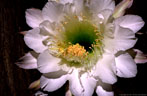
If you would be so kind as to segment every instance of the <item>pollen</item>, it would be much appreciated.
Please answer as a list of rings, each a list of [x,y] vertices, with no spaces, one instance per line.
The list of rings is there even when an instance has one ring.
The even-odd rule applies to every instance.
[[[84,47],[80,45],[78,43],[74,45],[70,45],[67,49],[67,50],[66,54],[71,54],[72,56],[83,57],[87,55],[89,53],[87,53],[85,48],[84,50]]]
[[[58,48],[59,53],[63,53],[64,51],[64,49],[62,48]]]

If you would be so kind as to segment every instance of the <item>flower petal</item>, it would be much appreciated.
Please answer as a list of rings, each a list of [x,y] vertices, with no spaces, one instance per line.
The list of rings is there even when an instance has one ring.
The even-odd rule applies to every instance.
[[[82,85],[81,84],[80,78],[78,70],[74,69],[74,70],[70,76],[69,74],[69,88],[73,94],[73,95],[78,96],[84,96],[82,95],[84,90],[83,89]]]
[[[56,34],[55,29],[55,24],[50,22],[51,21],[46,20],[42,22],[39,27],[41,28],[41,35],[43,33],[45,35],[55,35]]]
[[[40,87],[40,80],[40,79],[33,82],[29,85],[29,89],[33,89],[38,90]]]
[[[59,3],[53,1],[49,1],[45,6],[43,9],[42,13],[45,20],[49,20],[51,22],[56,22],[60,21],[61,17],[62,17],[63,9],[63,5]]]
[[[66,83],[67,79],[67,75],[64,75],[59,78],[55,79],[50,79],[43,76],[40,78],[40,87],[43,88],[44,92],[45,91],[51,92],[56,90],[60,88]]]
[[[135,34],[130,30],[125,28],[119,27],[121,26],[116,26],[115,32],[111,34],[107,37],[106,35],[104,38],[104,43],[105,47],[104,50],[108,52],[112,52],[111,53],[113,52],[114,54],[119,51],[122,50],[124,51],[133,47],[135,44],[137,40],[136,38],[135,40]]]
[[[106,24],[110,16],[111,14],[112,16],[112,10],[110,10],[106,9],[102,11],[97,14],[97,16],[94,15],[93,19],[94,18],[96,17],[96,24],[98,22],[100,24],[104,23],[105,24]]]
[[[97,81],[92,77],[90,77],[87,73],[83,73],[85,74],[82,74],[81,78],[81,82],[83,86],[84,90],[84,96],[92,96],[93,93],[96,86]]]
[[[118,39],[119,38],[123,39],[124,38],[130,38],[128,39],[132,38],[135,38],[135,34],[130,30],[126,28],[124,28],[120,26],[117,27],[119,28],[116,27],[114,35],[114,37]]]
[[[77,15],[78,15],[83,12],[84,12],[84,0],[74,0],[75,12],[76,10]]]
[[[137,73],[137,67],[134,61],[131,56],[127,53],[126,53],[124,54],[123,54],[115,58],[115,59],[116,64],[117,72],[116,74],[120,77],[124,77],[128,78],[131,77],[135,77]]]
[[[26,54],[24,54],[26,55],[22,57],[18,60],[20,61],[15,63],[21,68],[26,69],[36,69],[37,67],[37,60],[30,52]]]
[[[94,75],[99,77],[103,82],[111,84],[115,83],[117,80],[117,79],[114,73],[116,71],[114,70],[115,64],[114,55],[110,54],[104,53],[102,58],[98,60],[97,64],[96,65],[95,72],[94,70]]]
[[[120,25],[122,27],[131,29],[134,33],[135,33],[141,29],[144,25],[144,22],[141,17],[140,17],[136,15],[127,15],[123,16],[119,18],[114,21],[116,25]]]
[[[122,0],[115,8],[115,9],[112,16],[115,18],[116,18],[120,17],[124,15],[127,8],[131,7],[133,3],[133,0]]]
[[[33,95],[36,96],[48,96],[48,94],[46,94],[40,91],[38,91]]]
[[[70,90],[68,89],[65,94],[65,96],[72,96],[72,94]]]
[[[136,63],[146,63],[147,61],[147,55],[145,54],[143,54],[143,52],[137,49],[134,49],[134,50],[136,53],[136,55],[134,59]]]
[[[37,9],[27,9],[26,12],[26,21],[29,26],[33,28],[38,27],[39,27],[39,25],[43,20],[42,14],[41,10]]]
[[[52,79],[61,77],[62,75],[66,75],[67,73],[67,72],[63,70],[61,70],[53,72],[45,73],[42,75],[48,78],[52,78]]]
[[[108,92],[104,90],[101,86],[98,86],[96,90],[97,95],[100,96],[114,96],[114,93],[112,92]]]
[[[91,0],[90,2],[90,6],[89,6],[93,13],[96,14],[97,14],[103,10],[108,9],[108,10],[112,10],[113,11],[115,7],[115,4],[113,0]]]
[[[42,41],[46,38],[46,37],[39,34],[40,33],[40,29],[38,28],[34,28],[36,29],[33,29],[27,32],[28,33],[24,36],[24,40],[27,46],[32,49],[38,53],[40,53],[44,51],[47,47],[43,45]]]
[[[65,5],[65,4],[69,3],[73,3],[73,0],[59,0],[59,2]]]
[[[60,59],[53,56],[49,53],[49,50],[45,50],[44,52],[40,54],[37,60],[38,62],[37,61],[38,66],[38,70],[42,73],[45,73],[59,71],[60,70],[60,66],[58,64],[61,60]]]
[[[112,91],[112,84],[105,83],[103,82],[99,79],[97,83],[97,87],[100,86],[105,90],[108,91]]]
[[[69,15],[69,16],[75,14],[75,11],[76,9],[74,5],[70,3],[67,3],[64,7],[64,11],[63,9],[64,13],[64,14]]]

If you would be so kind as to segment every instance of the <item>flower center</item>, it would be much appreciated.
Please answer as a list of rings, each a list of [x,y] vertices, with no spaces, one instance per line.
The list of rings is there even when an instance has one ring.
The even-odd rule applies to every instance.
[[[65,30],[64,34],[64,38],[66,42],[69,42],[74,45],[74,44],[78,44],[77,43],[82,46],[87,50],[85,51],[92,52],[92,44],[94,44],[97,42],[94,40],[98,39],[96,34],[95,31],[97,31],[97,28],[93,26],[90,22],[86,20],[80,21],[78,19],[74,18],[70,19],[68,19],[67,22],[68,23],[64,25]]]
[[[98,59],[101,55],[103,51],[102,52],[103,46],[102,42],[103,36],[103,31],[99,30],[101,28],[91,23],[90,20],[82,18],[82,20],[80,20],[76,17],[72,16],[74,17],[68,18],[67,17],[63,23],[62,21],[62,28],[60,28],[60,31],[57,37],[61,37],[60,38],[56,43],[52,44],[50,50],[56,50],[56,56],[59,56],[57,57],[62,58],[62,61],[69,66],[77,67],[81,67],[81,66],[85,68],[85,69],[89,69],[90,68],[94,65],[95,65]]]

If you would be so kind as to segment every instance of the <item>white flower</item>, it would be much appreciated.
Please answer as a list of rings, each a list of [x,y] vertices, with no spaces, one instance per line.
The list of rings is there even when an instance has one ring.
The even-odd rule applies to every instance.
[[[135,76],[137,72],[136,64],[130,55],[126,51],[134,46],[137,40],[135,37],[136,32],[143,27],[144,23],[141,17],[134,15],[128,15],[122,16],[122,12],[118,14],[119,9],[115,9],[115,4],[113,0],[58,0],[58,2],[54,1],[49,1],[45,6],[42,11],[37,9],[28,9],[26,12],[26,19],[29,26],[33,28],[32,30],[28,31],[24,37],[25,42],[29,48],[33,49],[33,50],[40,55],[35,56],[28,54],[33,61],[33,64],[37,64],[37,69],[43,74],[40,80],[40,85],[43,90],[51,92],[56,90],[65,84],[66,81],[69,81],[69,87],[72,93],[76,96],[92,96],[92,95],[96,87],[96,93],[100,96],[113,96],[113,92],[108,92],[103,88],[110,84],[114,84],[117,80],[116,76],[129,78]],[[114,13],[114,8],[117,14]],[[29,62],[28,60],[25,62]],[[112,16],[115,15],[115,17]]]

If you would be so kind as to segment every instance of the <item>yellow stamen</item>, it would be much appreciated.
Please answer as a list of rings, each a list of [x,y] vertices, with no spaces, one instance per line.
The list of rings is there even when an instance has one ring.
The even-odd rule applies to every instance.
[[[63,54],[64,50],[63,48],[59,48],[58,50],[61,54],[62,52]]]
[[[87,55],[87,53],[83,46],[82,46],[77,43],[78,44],[72,45],[70,45],[67,49],[67,53],[65,54],[70,54],[74,56],[82,57]]]
[[[78,18],[76,15],[73,17],[77,19]]]
[[[98,32],[97,28],[96,30],[95,28],[94,32]]]
[[[63,22],[64,25],[68,24],[68,22],[64,21],[66,22]]]

